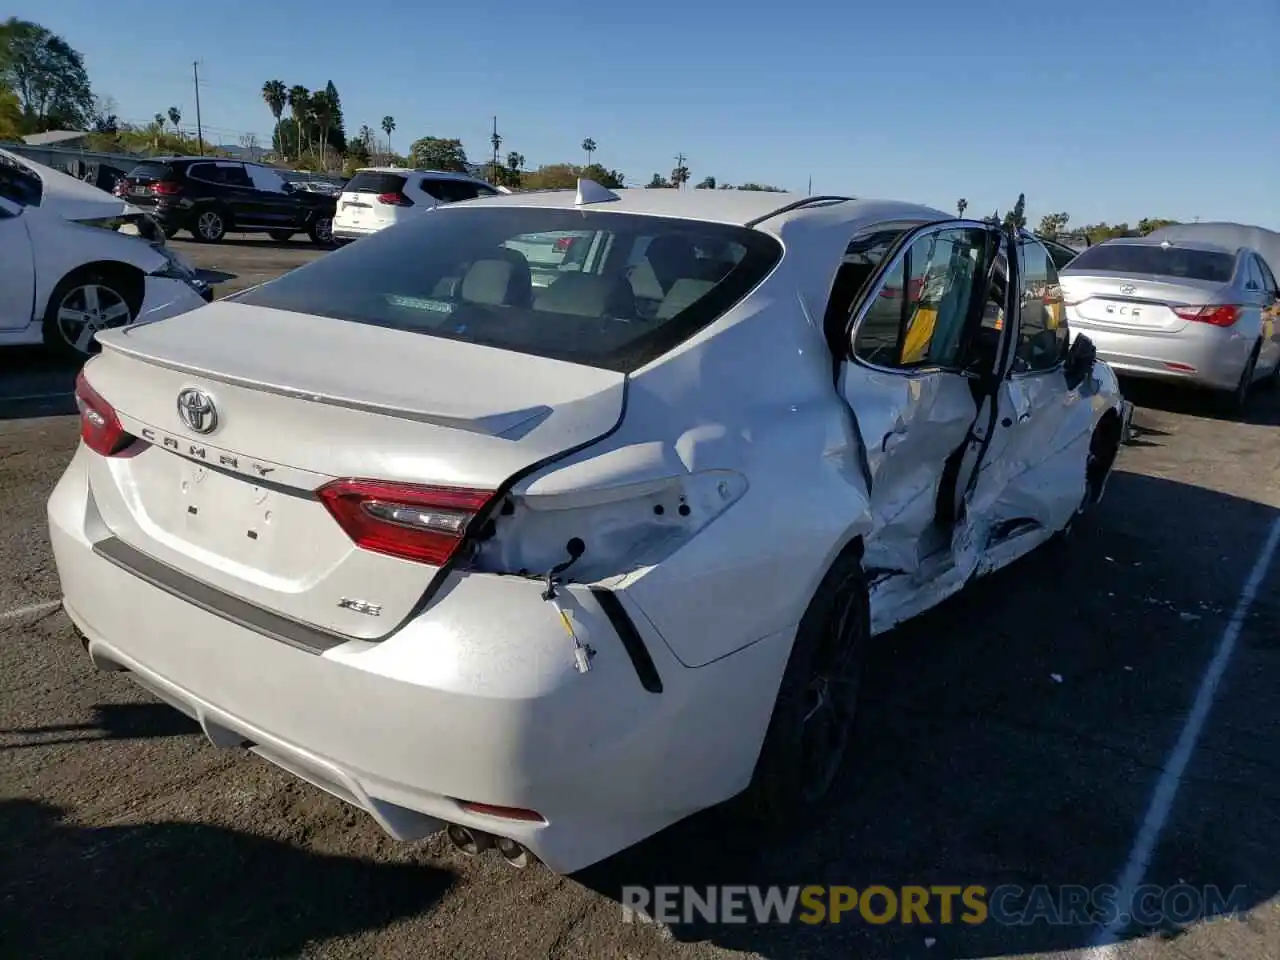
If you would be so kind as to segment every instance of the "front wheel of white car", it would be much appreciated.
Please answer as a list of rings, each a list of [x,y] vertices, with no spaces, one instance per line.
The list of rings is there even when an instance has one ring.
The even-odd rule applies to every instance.
[[[50,297],[43,324],[43,337],[46,347],[68,358],[83,360],[97,353],[100,348],[94,335],[103,330],[127,325],[135,320],[137,296],[126,274],[94,270],[73,274],[62,281]]]
[[[870,609],[868,589],[860,558],[849,550],[835,562],[823,580],[800,623],[752,781],[745,797],[748,815],[767,826],[782,827],[799,821],[826,799],[840,771],[853,730],[870,633]]]

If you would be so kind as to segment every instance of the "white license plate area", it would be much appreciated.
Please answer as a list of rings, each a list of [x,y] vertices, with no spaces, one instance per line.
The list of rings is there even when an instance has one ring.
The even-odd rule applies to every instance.
[[[151,532],[201,562],[226,569],[245,568],[288,579],[304,576],[325,558],[317,556],[317,548],[326,553],[320,543],[327,514],[319,503],[267,484],[221,470],[154,447],[135,458],[131,469],[136,508],[155,529]]]

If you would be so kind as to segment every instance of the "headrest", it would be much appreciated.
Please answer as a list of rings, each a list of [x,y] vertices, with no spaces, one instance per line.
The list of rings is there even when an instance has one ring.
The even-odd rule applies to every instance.
[[[630,286],[624,281],[616,281],[594,274],[564,273],[548,287],[539,292],[535,300],[534,309],[586,317],[611,317],[630,318],[636,315],[635,296]]]

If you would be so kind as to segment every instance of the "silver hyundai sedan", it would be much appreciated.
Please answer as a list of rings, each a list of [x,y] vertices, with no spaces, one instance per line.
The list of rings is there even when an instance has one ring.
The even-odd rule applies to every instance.
[[[1262,378],[1274,383],[1280,378],[1280,290],[1271,268],[1257,252],[1247,247],[1232,249],[1203,242],[1156,240],[1148,238],[1111,239],[1084,251],[1060,272],[1064,304],[1072,332],[1085,332],[1096,345],[1099,356],[1121,375],[1175,381],[1219,391],[1234,413],[1243,410],[1252,385]]]

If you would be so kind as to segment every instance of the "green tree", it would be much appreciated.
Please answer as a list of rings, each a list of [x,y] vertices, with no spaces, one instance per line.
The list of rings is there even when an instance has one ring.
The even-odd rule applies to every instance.
[[[293,127],[295,149],[290,153],[296,158],[300,158],[308,140],[307,134],[306,123],[310,108],[311,94],[307,87],[300,85],[294,85],[289,88],[287,96]],[[291,155],[282,143],[286,155]]]
[[[1066,212],[1046,214],[1040,222],[1037,233],[1048,238],[1056,238],[1065,228],[1069,220],[1069,216]]]
[[[179,131],[181,118],[181,111],[175,106],[168,107],[167,116],[170,122],[174,126],[175,132]]]
[[[672,170],[670,181],[672,186],[678,189],[682,188],[689,180],[691,176],[690,170],[683,162]]]
[[[273,140],[276,150],[279,151],[279,126],[284,109],[288,101],[288,91],[283,81],[276,79],[266,81],[262,88],[262,98],[270,110],[274,123]]]
[[[670,188],[672,185],[655,172],[652,176],[650,182],[646,185],[646,189],[655,189]]]
[[[341,155],[345,155],[348,148],[344,116],[339,93],[333,82],[329,81],[325,88],[326,105],[328,110],[323,136],[325,145],[333,148]]]
[[[91,123],[94,101],[82,55],[62,38],[36,23],[11,17],[0,25],[0,80],[17,97],[23,116],[23,126],[33,133],[60,128],[86,130]]]
[[[959,217],[963,218],[965,211],[968,207],[968,201],[964,198],[960,198],[956,204]]]
[[[315,93],[311,98],[311,114],[316,125],[316,132],[319,143],[319,162],[322,168],[327,168],[329,138],[333,128],[335,117],[339,115],[340,109],[326,89]]]
[[[506,176],[507,182],[505,185],[512,187],[517,187],[521,186],[522,180],[521,173],[525,160],[523,155],[515,151],[511,151],[507,153],[506,162]]]
[[[783,189],[775,186],[759,184],[751,182],[738,185],[735,189],[747,191],[772,192],[785,192]]]
[[[575,188],[580,178],[590,179],[608,188],[619,188],[623,186],[624,176],[620,171],[607,169],[598,163],[594,163],[588,166],[580,166],[568,163],[542,165],[536,170],[523,173],[520,177],[521,185],[526,188],[536,190],[569,189]]]
[[[587,167],[592,167],[593,155],[596,151],[597,145],[593,139],[588,137],[582,142],[581,146],[587,157]]]
[[[1144,218],[1138,222],[1137,231],[1142,236],[1146,236],[1157,230],[1167,226],[1177,225],[1178,221],[1171,220],[1160,218]]]
[[[1025,206],[1025,195],[1020,193],[1014,206],[1006,215],[1004,222],[1005,227],[1012,226],[1020,229],[1026,227]]]
[[[695,189],[706,189],[715,190],[717,187],[717,182],[715,177],[711,176],[707,176],[700,181],[696,186]]]
[[[23,112],[17,95],[7,86],[0,84],[0,140],[13,140],[21,137],[23,126]]]
[[[391,135],[396,128],[396,122],[393,116],[387,115],[382,118],[381,124],[381,128],[387,136],[387,150],[388,154],[392,154]]]
[[[423,137],[411,144],[410,155],[416,168],[458,172],[467,172],[468,162],[464,148],[460,140],[432,137]]]

